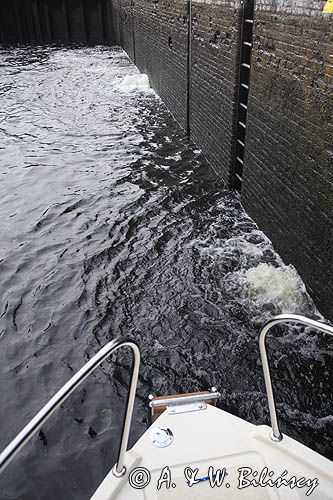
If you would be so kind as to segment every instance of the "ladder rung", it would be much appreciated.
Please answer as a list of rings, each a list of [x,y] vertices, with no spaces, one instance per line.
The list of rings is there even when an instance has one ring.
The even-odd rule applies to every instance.
[[[252,46],[251,42],[243,42],[244,45],[252,47],[250,46]]]
[[[243,83],[242,82],[241,86],[247,89],[249,89],[249,86],[247,84]]]
[[[245,144],[239,139],[236,141],[243,147],[245,147]]]
[[[236,158],[238,162],[239,161],[243,166],[244,163],[242,159],[238,157]]]
[[[245,129],[246,129],[246,125],[242,122],[240,121],[238,122],[240,126],[241,126]]]
[[[242,63],[242,66],[247,68],[250,69],[250,65],[246,63]]]
[[[241,106],[245,109],[247,109],[247,105],[243,103],[240,103],[240,107]]]

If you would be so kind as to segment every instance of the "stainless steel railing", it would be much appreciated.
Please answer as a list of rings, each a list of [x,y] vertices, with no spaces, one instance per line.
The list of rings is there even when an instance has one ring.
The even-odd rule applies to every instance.
[[[117,463],[112,470],[115,477],[122,477],[126,471],[124,464],[125,455],[127,448],[137,384],[140,362],[140,353],[139,348],[135,342],[129,339],[119,338],[108,343],[71,378],[33,418],[9,444],[0,455],[0,474],[17,454],[55,411],[95,369],[113,353],[122,347],[131,347],[133,354],[133,365],[131,373],[126,410],[123,425]],[[261,330],[259,342],[270,415],[272,430],[271,439],[279,442],[283,437],[278,426],[276,411],[269,366],[266,349],[266,335],[273,326],[283,323],[294,323],[308,326],[333,336],[333,328],[320,322],[295,314],[281,314],[271,319]]]
[[[281,314],[268,321],[261,331],[259,341],[261,359],[263,367],[264,376],[269,408],[272,429],[271,438],[274,441],[281,441],[283,437],[282,433],[280,432],[277,420],[276,410],[272,386],[269,366],[266,349],[266,336],[269,330],[275,325],[283,323],[289,323],[302,324],[333,336],[333,327],[314,320],[312,320],[303,316],[294,314]]]
[[[133,364],[131,372],[126,409],[121,437],[120,445],[117,462],[113,469],[113,474],[117,477],[122,477],[126,471],[124,464],[125,455],[127,448],[135,397],[140,363],[140,353],[139,348],[134,341],[124,338],[120,338],[109,342],[80,369],[51,399],[32,419],[10,443],[0,455],[0,471],[1,473],[31,438],[42,426],[55,411],[90,374],[104,361],[114,352],[123,347],[127,347],[131,348],[133,355]]]

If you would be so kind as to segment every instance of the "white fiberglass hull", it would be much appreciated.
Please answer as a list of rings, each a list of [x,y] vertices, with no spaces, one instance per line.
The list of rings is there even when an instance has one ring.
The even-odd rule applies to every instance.
[[[285,435],[281,442],[273,442],[270,437],[271,428],[264,426],[256,426],[219,409],[208,404],[205,410],[173,414],[167,410],[161,415],[127,454],[125,464],[127,471],[123,477],[117,478],[110,472],[93,496],[91,500],[107,500],[116,498],[120,500],[149,499],[163,500],[170,499],[245,499],[250,500],[273,499],[295,499],[329,500],[333,499],[333,463],[310,449]],[[151,439],[151,433],[159,427],[171,429],[174,439],[169,446],[162,448],[156,446]],[[221,485],[213,484],[219,477]],[[190,486],[191,479],[194,484]]]

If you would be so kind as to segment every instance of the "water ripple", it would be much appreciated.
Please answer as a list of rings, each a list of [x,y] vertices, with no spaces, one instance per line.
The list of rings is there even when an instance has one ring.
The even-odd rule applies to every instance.
[[[215,384],[222,393],[221,407],[255,423],[268,422],[268,411],[259,359],[258,338],[259,325],[270,315],[287,310],[320,317],[295,270],[281,261],[270,243],[243,210],[237,196],[229,192],[212,175],[199,150],[185,136],[158,98],[145,88],[138,88],[137,72],[121,50],[104,47],[88,48],[30,47],[0,48],[2,103],[0,114],[0,209],[1,213],[0,264],[1,293],[0,310],[0,339],[1,449],[52,394],[108,340],[118,335],[131,335],[140,343],[143,359],[131,442],[135,441],[146,428],[147,394],[166,394],[207,389]],[[114,462],[129,371],[127,354],[118,353],[116,363],[106,362],[43,428],[42,432],[22,453],[0,479],[1,498],[31,499],[88,498]],[[332,376],[332,354],[327,340],[302,328],[285,328],[271,341],[273,378],[277,391],[282,430],[329,457],[332,437],[331,396],[328,382]]]

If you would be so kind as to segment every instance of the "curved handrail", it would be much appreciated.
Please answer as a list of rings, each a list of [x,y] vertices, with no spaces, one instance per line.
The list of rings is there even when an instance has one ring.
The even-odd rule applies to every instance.
[[[124,458],[126,453],[136,391],[140,361],[140,353],[138,345],[134,341],[124,338],[119,338],[109,342],[82,367],[47,403],[9,444],[0,455],[0,471],[1,473],[31,438],[42,426],[54,412],[70,395],[98,366],[114,352],[122,347],[131,347],[133,354],[133,364],[131,373],[125,417],[124,418],[120,446],[118,456],[118,460],[113,470],[114,476],[119,477],[124,475],[126,471],[124,464]]]
[[[277,419],[276,410],[272,386],[269,366],[266,349],[266,345],[265,341],[267,332],[274,326],[281,323],[294,323],[306,325],[333,336],[333,327],[300,315],[292,314],[281,314],[268,321],[261,331],[259,339],[260,352],[264,375],[266,390],[267,395],[272,428],[271,439],[274,441],[282,441],[283,436],[279,429]]]

